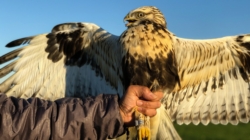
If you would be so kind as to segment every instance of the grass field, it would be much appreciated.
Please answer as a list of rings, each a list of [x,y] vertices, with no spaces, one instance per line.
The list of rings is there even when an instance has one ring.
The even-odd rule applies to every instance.
[[[196,126],[191,124],[189,125],[179,125],[175,124],[175,126],[178,132],[179,133],[183,140],[250,140],[250,123],[248,124],[242,124],[242,123],[236,126],[229,124],[225,126],[226,125],[217,125],[209,124],[208,126],[200,125]]]

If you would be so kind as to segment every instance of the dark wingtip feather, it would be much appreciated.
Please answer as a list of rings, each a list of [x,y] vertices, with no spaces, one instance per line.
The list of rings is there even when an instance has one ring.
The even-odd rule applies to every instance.
[[[60,31],[66,30],[71,29],[69,30],[83,28],[84,26],[84,24],[80,22],[76,23],[77,22],[73,23],[74,22],[70,23],[65,23],[59,24],[53,27],[52,32],[53,33]]]
[[[30,37],[21,38],[10,42],[5,46],[8,47],[13,47],[21,45],[26,44],[30,42],[30,40],[34,38],[34,36],[30,36]]]
[[[4,77],[5,76],[11,72],[13,70],[16,63],[16,61],[13,62],[0,69],[0,78]]]
[[[14,50],[2,56],[0,56],[0,64],[2,64],[11,60],[17,57],[20,52],[23,48],[19,48],[19,49]]]

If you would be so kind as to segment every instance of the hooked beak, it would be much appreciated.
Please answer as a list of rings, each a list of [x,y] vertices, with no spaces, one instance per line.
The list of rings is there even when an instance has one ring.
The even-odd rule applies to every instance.
[[[125,24],[126,22],[128,23],[124,25],[127,27],[128,27],[132,25],[136,20],[136,19],[132,17],[128,14],[127,14],[124,19]]]

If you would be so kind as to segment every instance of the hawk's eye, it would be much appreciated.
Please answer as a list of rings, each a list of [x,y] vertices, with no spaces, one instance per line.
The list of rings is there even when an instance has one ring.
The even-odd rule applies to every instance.
[[[140,12],[138,12],[137,15],[138,18],[144,17],[144,13]]]

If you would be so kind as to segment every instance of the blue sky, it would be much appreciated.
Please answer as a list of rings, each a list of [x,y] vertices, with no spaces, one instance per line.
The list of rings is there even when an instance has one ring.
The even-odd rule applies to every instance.
[[[61,1],[57,0],[49,1],[33,1],[29,0],[21,1],[13,1],[1,0],[0,5],[0,56],[12,50],[4,47],[8,42],[18,38],[49,32],[56,24],[67,22],[91,22],[95,23],[113,34],[120,35],[125,29],[125,25],[123,21],[124,16],[131,10],[141,6],[150,5],[158,7],[164,14],[167,20],[169,30],[178,36],[188,38],[200,38],[200,39],[221,37],[231,35],[235,35],[245,33],[250,33],[250,0],[242,0],[238,1],[234,0],[219,0],[217,1],[213,0],[205,1],[197,0],[175,1],[152,0],[136,1],[129,0],[123,1],[118,1],[110,0],[109,2],[105,1],[71,1],[67,0]]]

